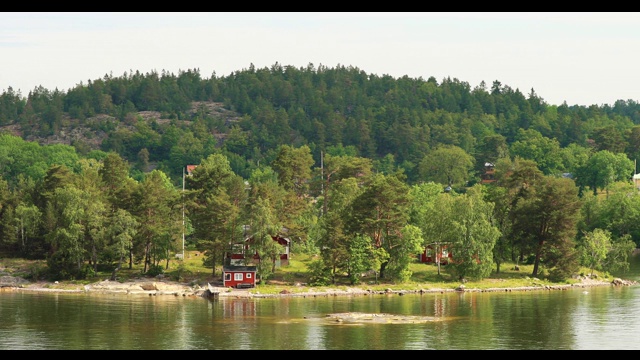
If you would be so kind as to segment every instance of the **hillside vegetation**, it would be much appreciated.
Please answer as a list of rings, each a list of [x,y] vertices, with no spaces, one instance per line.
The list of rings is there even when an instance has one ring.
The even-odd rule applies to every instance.
[[[458,79],[413,78],[371,74],[352,66],[298,68],[276,64],[269,68],[249,67],[223,77],[203,78],[198,70],[107,75],[64,92],[38,87],[25,96],[10,89],[0,95],[0,251],[9,257],[46,261],[46,268],[37,274],[46,279],[84,280],[106,272],[114,279],[139,265],[146,277],[170,272],[183,243],[201,255],[197,260],[216,277],[234,249],[242,249],[247,260],[259,253],[258,273],[263,281],[274,281],[283,270],[273,266],[282,251],[272,239],[276,236],[290,238],[293,258],[309,258],[302,272],[311,285],[370,282],[362,273],[375,273],[381,281],[402,285],[412,281],[421,270],[414,258],[427,249],[455,254],[445,273],[455,281],[477,281],[508,271],[514,264],[531,265],[528,277],[565,282],[587,271],[609,273],[627,269],[630,254],[640,243],[640,198],[632,180],[640,147],[640,106],[633,100],[619,100],[615,104],[587,105],[549,104],[531,88],[526,94],[496,80],[473,87]]]

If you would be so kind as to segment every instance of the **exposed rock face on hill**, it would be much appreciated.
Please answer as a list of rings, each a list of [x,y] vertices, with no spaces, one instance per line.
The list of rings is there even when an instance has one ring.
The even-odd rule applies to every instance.
[[[117,128],[126,128],[133,131],[137,116],[148,123],[166,124],[172,121],[180,123],[190,123],[190,120],[181,120],[169,119],[163,113],[156,111],[141,111],[131,116],[129,120],[122,122],[112,116],[105,114],[99,114],[81,121],[70,117],[67,114],[63,115],[63,127],[54,134],[44,137],[32,134],[26,135],[21,130],[20,125],[14,124],[0,127],[0,132],[5,132],[23,138],[24,140],[37,142],[41,145],[61,144],[68,145],[76,145],[81,144],[92,150],[99,150],[103,141],[107,138],[107,133],[99,128],[98,124],[112,122],[117,124]],[[225,109],[222,103],[214,102],[192,102],[188,116],[201,115],[223,120],[227,126],[239,120],[241,115],[235,112]],[[217,141],[223,141],[226,134],[216,134]],[[38,129],[29,129],[35,133]]]

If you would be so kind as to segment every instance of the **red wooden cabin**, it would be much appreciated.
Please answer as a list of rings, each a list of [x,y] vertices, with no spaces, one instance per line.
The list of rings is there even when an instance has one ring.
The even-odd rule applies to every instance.
[[[229,265],[244,265],[246,257],[250,257],[249,263],[257,263],[261,261],[260,255],[258,253],[248,254],[253,237],[249,237],[242,243],[237,243],[232,246],[232,250],[227,253],[227,257]],[[272,236],[272,239],[282,245],[282,250],[276,263],[276,267],[289,265],[290,253],[290,239],[280,236]]]
[[[223,266],[223,287],[246,288],[251,288],[255,287],[256,283],[256,272],[257,270],[255,266]]]
[[[419,255],[420,262],[427,263],[436,263],[440,262],[441,265],[445,265],[452,261],[452,253],[447,249],[447,245],[440,245],[436,246],[435,244],[431,244],[426,246],[424,252]],[[439,248],[440,250],[439,254],[436,254],[436,248]]]
[[[483,174],[481,174],[481,183],[484,184],[488,184],[492,183],[496,181],[495,176],[495,165],[492,163],[486,162],[485,165]]]

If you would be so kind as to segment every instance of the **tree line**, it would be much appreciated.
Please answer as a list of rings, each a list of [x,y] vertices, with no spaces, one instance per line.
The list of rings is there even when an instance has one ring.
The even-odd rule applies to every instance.
[[[100,150],[117,152],[142,170],[146,162],[156,163],[177,184],[183,164],[195,163],[220,148],[230,160],[235,172],[246,178],[259,164],[273,160],[278,145],[309,146],[318,165],[321,153],[331,147],[352,147],[357,155],[402,168],[411,184],[422,180],[419,163],[428,154],[441,145],[456,145],[474,157],[476,176],[481,172],[484,162],[495,162],[507,148],[515,155],[537,161],[545,174],[573,172],[583,159],[564,158],[570,154],[542,159],[541,154],[551,155],[565,149],[575,157],[603,150],[625,154],[634,161],[640,154],[640,106],[634,100],[620,100],[612,105],[549,105],[532,88],[527,95],[496,80],[490,86],[483,82],[476,87],[455,78],[428,79],[369,74],[355,67],[314,65],[298,68],[277,63],[269,68],[249,67],[221,77],[214,74],[204,79],[198,69],[181,71],[177,74],[152,71],[146,74],[132,71],[116,77],[111,74],[80,84],[66,92],[35,87],[25,97],[9,88],[0,95],[0,126],[11,125],[19,127],[23,138],[35,138],[53,135],[64,129],[84,127],[95,133],[104,133],[108,137],[100,145]],[[207,111],[202,102],[215,102],[238,114],[238,119],[224,119]],[[145,111],[160,111],[167,122],[144,121],[138,114]],[[79,139],[73,145],[83,154],[95,149]]]
[[[501,158],[496,167],[496,183],[471,185],[462,192],[445,190],[443,182],[427,181],[409,185],[402,170],[387,174],[375,171],[371,159],[349,155],[324,155],[321,167],[315,166],[309,146],[279,145],[275,160],[256,169],[247,180],[233,171],[225,154],[215,153],[202,160],[185,180],[183,190],[173,184],[165,173],[156,168],[139,181],[130,176],[130,165],[117,153],[111,152],[101,159],[79,157],[65,165],[55,156],[63,147],[74,155],[72,146],[62,145],[39,146],[10,135],[1,135],[0,150],[8,155],[33,146],[30,162],[49,164],[40,180],[21,173],[13,187],[3,178],[0,182],[0,249],[5,255],[47,259],[49,277],[78,279],[88,277],[100,270],[109,269],[115,278],[121,267],[142,262],[144,274],[153,275],[162,273],[181,250],[183,233],[188,244],[203,252],[205,265],[211,268],[213,277],[233,244],[243,242],[249,235],[253,239],[249,253],[260,253],[258,272],[261,279],[269,279],[281,250],[271,237],[277,235],[290,238],[295,245],[292,251],[319,255],[309,270],[314,284],[329,284],[344,276],[357,284],[361,273],[373,269],[383,278],[401,282],[410,278],[409,264],[431,243],[447,244],[455,259],[449,266],[450,271],[461,278],[485,278],[504,261],[534,264],[532,276],[546,275],[558,280],[573,276],[580,265],[607,271],[625,270],[639,234],[640,199],[637,188],[627,180],[608,185],[609,195],[581,193],[573,179],[544,174],[533,160]]]

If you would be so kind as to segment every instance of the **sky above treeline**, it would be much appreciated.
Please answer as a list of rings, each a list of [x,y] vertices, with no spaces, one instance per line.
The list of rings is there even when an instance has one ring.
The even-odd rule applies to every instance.
[[[0,14],[0,92],[11,88],[25,96],[38,86],[65,91],[78,85],[109,75],[116,77],[132,72],[166,71],[177,75],[181,71],[198,69],[203,78],[226,76],[254,65],[258,69],[276,64],[305,68],[311,63],[316,67],[353,66],[369,74],[428,79],[433,76],[439,82],[445,78],[459,79],[474,88],[484,81],[489,89],[495,80],[528,96],[532,90],[551,105],[612,105],[618,100],[640,101],[640,72],[637,67],[640,56],[640,13],[627,12],[277,12],[4,12]]]

